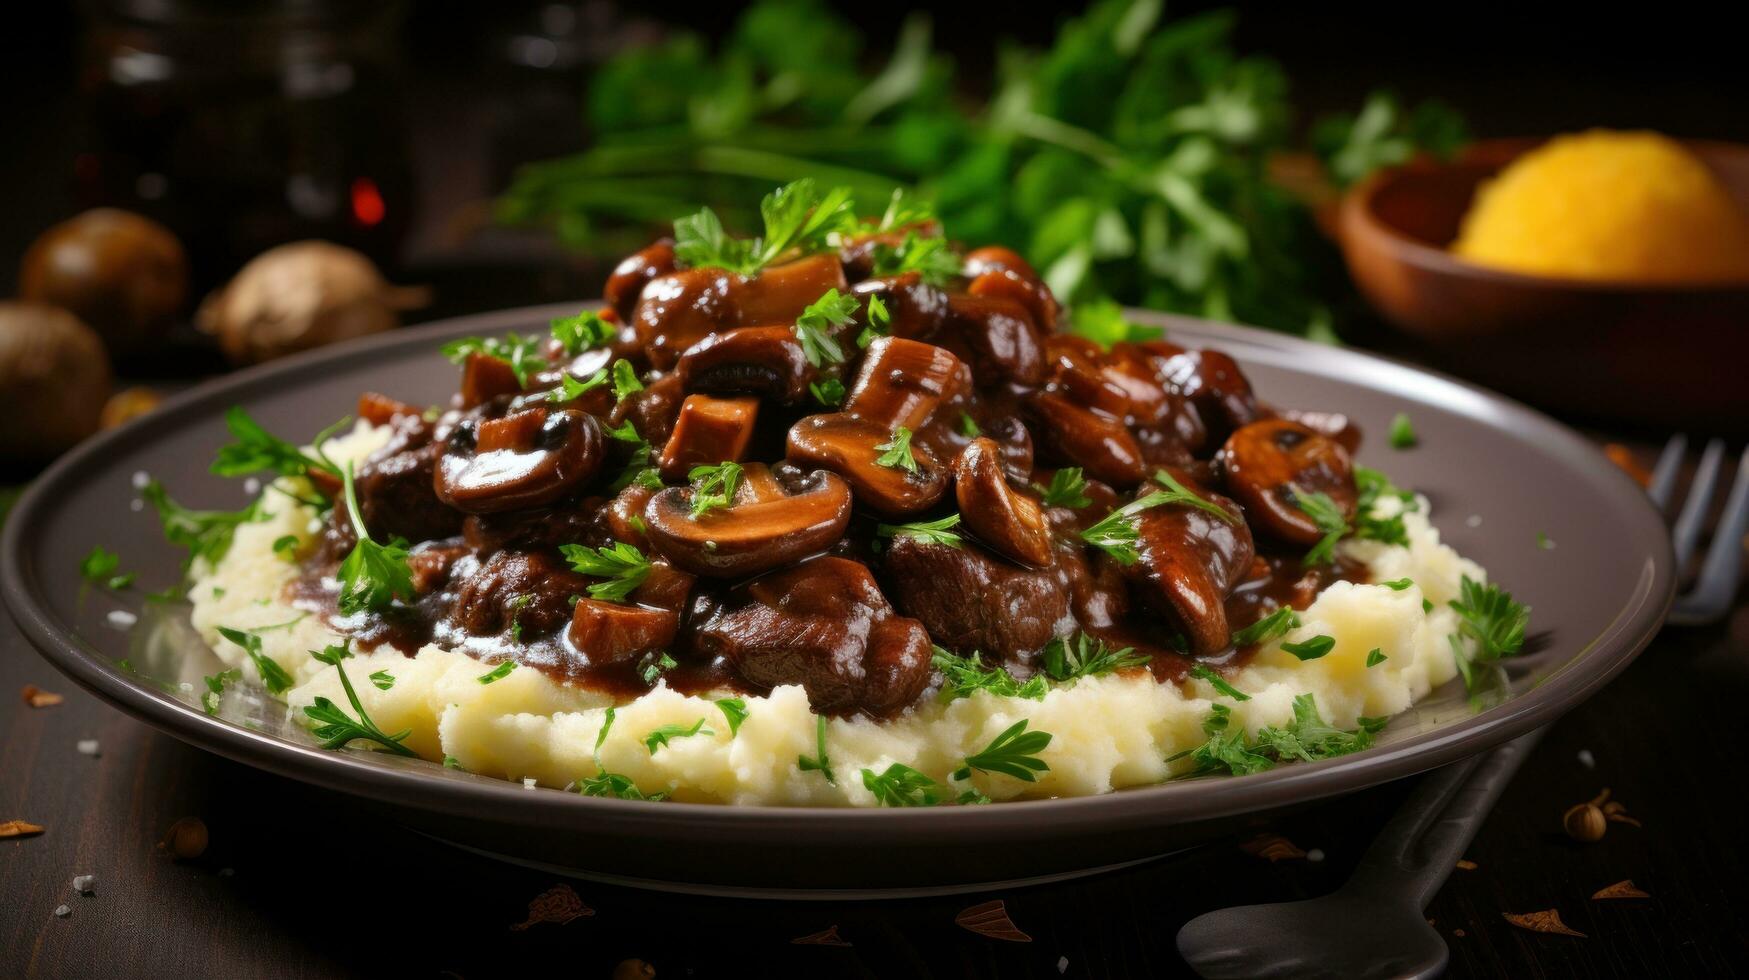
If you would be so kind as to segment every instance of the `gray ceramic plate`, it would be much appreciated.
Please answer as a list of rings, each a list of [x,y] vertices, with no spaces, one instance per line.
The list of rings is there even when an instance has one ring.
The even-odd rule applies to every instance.
[[[1466,385],[1369,356],[1255,330],[1135,313],[1136,320],[1163,324],[1180,344],[1221,347],[1239,359],[1264,398],[1274,404],[1345,411],[1370,435],[1360,460],[1427,494],[1444,537],[1534,608],[1535,652],[1514,662],[1514,695],[1499,707],[1474,715],[1452,685],[1392,722],[1375,748],[1352,756],[1243,777],[1190,780],[1095,797],[928,810],[833,810],[636,803],[536,790],[380,754],[322,751],[272,699],[233,696],[219,718],[206,716],[197,702],[201,675],[216,672],[216,658],[191,636],[182,611],[142,602],[140,596],[176,580],[182,555],[162,540],[155,515],[135,504],[135,474],[150,473],[186,504],[230,509],[244,503],[242,489],[205,471],[215,448],[227,440],[220,415],[232,404],[243,404],[273,431],[308,436],[351,409],[360,390],[375,389],[419,404],[443,401],[454,391],[457,371],[436,353],[440,341],[457,336],[535,330],[572,307],[507,311],[388,334],[232,375],[185,394],[133,424],[90,441],[52,466],[16,506],[4,532],[4,597],[27,636],[57,667],[116,706],[186,741],[247,764],[345,792],[413,829],[502,857],[583,874],[686,890],[826,894],[899,893],[1058,877],[1141,860],[1187,846],[1247,815],[1303,804],[1425,770],[1474,753],[1557,718],[1606,683],[1649,641],[1663,619],[1673,591],[1672,561],[1663,523],[1636,486],[1579,437],[1539,414]],[[80,586],[79,561],[96,544],[118,552],[141,586],[121,596]],[[1388,423],[1399,410],[1411,413],[1421,446],[1402,453],[1383,445]]]

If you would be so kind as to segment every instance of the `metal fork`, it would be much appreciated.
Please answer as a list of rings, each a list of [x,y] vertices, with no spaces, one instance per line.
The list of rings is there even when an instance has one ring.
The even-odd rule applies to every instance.
[[[1702,625],[1722,619],[1731,607],[1739,584],[1742,559],[1742,540],[1749,529],[1749,448],[1738,462],[1737,473],[1710,547],[1692,587],[1675,599],[1668,621],[1677,625]],[[1715,437],[1706,444],[1688,495],[1672,528],[1672,540],[1678,577],[1686,572],[1711,506],[1725,452],[1725,442]],[[1677,434],[1666,443],[1654,470],[1648,494],[1661,511],[1668,511],[1688,443],[1686,436]]]
[[[1483,755],[1449,765],[1426,776],[1364,854],[1353,876],[1338,891],[1312,900],[1236,907],[1210,912],[1186,923],[1176,938],[1180,954],[1203,977],[1297,976],[1342,978],[1431,977],[1443,972],[1450,953],[1442,937],[1425,922],[1422,911],[1441,887],[1509,781],[1546,729],[1536,729]],[[1692,588],[1678,598],[1668,621],[1682,625],[1699,625],[1720,620],[1730,611],[1740,577],[1742,540],[1749,527],[1749,454],[1746,450],[1713,540]],[[1717,484],[1725,450],[1722,439],[1708,443],[1672,533],[1677,570],[1685,569],[1701,533]],[[1647,492],[1661,511],[1668,508],[1688,440],[1679,434],[1667,443]]]

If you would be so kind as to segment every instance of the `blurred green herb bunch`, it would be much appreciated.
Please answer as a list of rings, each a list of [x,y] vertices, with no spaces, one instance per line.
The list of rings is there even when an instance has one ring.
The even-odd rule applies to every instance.
[[[501,221],[552,224],[566,243],[606,258],[645,244],[651,229],[708,203],[730,228],[755,228],[759,216],[746,207],[770,186],[808,177],[874,202],[903,187],[932,202],[944,225],[961,241],[1016,246],[1041,270],[1058,296],[1087,315],[1110,318],[1113,301],[1327,337],[1348,289],[1306,203],[1271,176],[1272,165],[1292,149],[1287,79],[1275,62],[1233,53],[1231,15],[1222,12],[1165,23],[1161,0],[1104,0],[1063,25],[1048,51],[1001,46],[993,95],[972,101],[955,92],[950,61],[932,49],[930,21],[916,14],[905,21],[891,55],[872,72],[856,30],[816,0],[764,0],[750,7],[716,50],[688,32],[617,55],[594,75],[587,96],[593,147],[577,156],[526,166],[498,203]],[[1355,116],[1319,121],[1311,134],[1327,183],[1340,186],[1421,152],[1449,153],[1465,139],[1461,121],[1437,103],[1405,113],[1389,94],[1377,93]]]

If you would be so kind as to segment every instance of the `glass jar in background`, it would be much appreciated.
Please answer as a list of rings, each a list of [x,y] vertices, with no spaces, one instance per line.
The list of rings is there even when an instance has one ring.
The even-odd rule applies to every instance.
[[[164,223],[181,238],[189,254],[196,295],[223,283],[246,261],[275,244],[316,237],[359,249],[385,268],[393,269],[414,197],[398,81],[400,3],[387,0],[86,0],[79,84],[79,150],[74,162],[75,194],[80,207],[107,205],[140,212]]]

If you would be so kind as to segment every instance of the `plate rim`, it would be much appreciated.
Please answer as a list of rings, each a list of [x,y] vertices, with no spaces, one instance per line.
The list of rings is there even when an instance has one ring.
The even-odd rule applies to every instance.
[[[1239,777],[1161,783],[1092,796],[1012,801],[991,807],[867,808],[670,803],[660,806],[525,787],[484,776],[479,781],[432,778],[418,768],[391,768],[348,753],[302,745],[224,721],[128,678],[105,658],[83,648],[76,633],[49,613],[29,556],[39,515],[54,507],[52,489],[103,463],[109,447],[144,440],[227,397],[295,385],[311,370],[332,361],[389,358],[455,335],[499,332],[601,305],[597,302],[522,307],[450,318],[310,351],[212,379],[166,400],[156,411],[76,446],[39,475],[16,503],[0,538],[0,592],[25,638],[56,668],[122,711],[190,744],[268,772],[378,801],[460,818],[490,812],[492,820],[528,826],[567,827],[588,819],[601,828],[654,837],[708,823],[715,834],[771,843],[791,842],[798,825],[814,834],[853,833],[864,844],[897,843],[927,832],[932,842],[982,839],[992,833],[1126,829],[1197,822],[1338,796],[1424,771],[1485,750],[1558,718],[1611,680],[1656,636],[1673,601],[1676,584],[1668,532],[1642,489],[1571,429],[1523,404],[1450,376],[1373,353],[1327,345],[1262,329],[1128,308],[1132,320],[1198,338],[1247,359],[1330,372],[1346,363],[1367,365],[1366,386],[1437,402],[1473,420],[1483,410],[1538,438],[1538,447],[1600,477],[1601,487],[1640,519],[1623,540],[1648,553],[1626,604],[1581,653],[1592,671],[1557,670],[1533,690],[1461,721],[1349,756]]]

